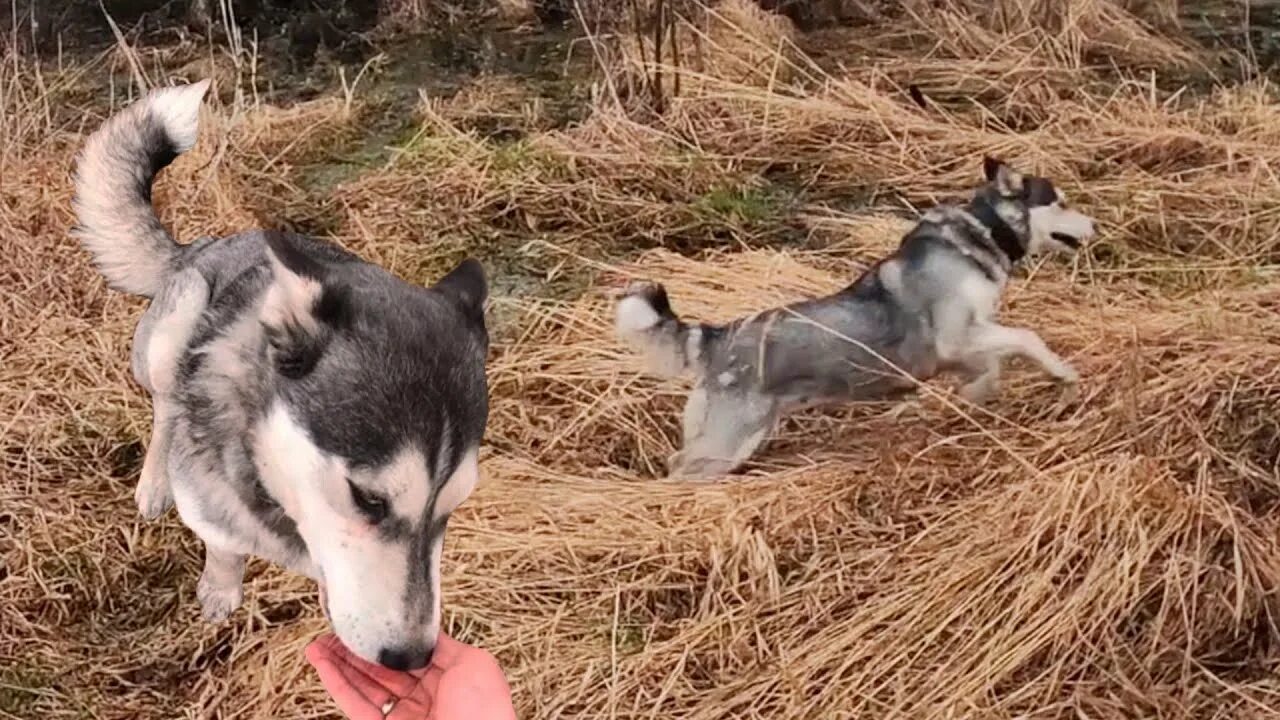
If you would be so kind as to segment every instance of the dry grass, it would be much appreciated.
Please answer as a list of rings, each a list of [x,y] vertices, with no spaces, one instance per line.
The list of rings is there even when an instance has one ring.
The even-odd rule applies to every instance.
[[[1071,0],[1055,15],[1044,2],[1000,2],[1004,17],[963,4],[906,3],[839,46],[849,67],[819,63],[762,24],[740,23],[738,53],[782,44],[770,82],[719,70],[732,62],[664,68],[690,78],[659,118],[600,96],[581,125],[550,131],[513,85],[492,79],[453,100],[423,103],[420,131],[387,159],[320,195],[305,187],[306,166],[360,135],[365,107],[336,97],[282,109],[239,104],[210,111],[203,144],[164,175],[156,194],[166,219],[184,239],[288,218],[332,228],[335,238],[408,277],[426,281],[464,250],[482,255],[495,277],[492,412],[481,488],[454,516],[446,555],[446,610],[452,630],[497,652],[513,683],[521,718],[1273,718],[1280,712],[1280,213],[1280,106],[1265,82],[1176,94],[1137,72],[1150,64],[1196,66],[1195,49],[1103,0]],[[128,341],[140,304],[107,291],[69,237],[69,161],[100,111],[67,104],[91,87],[84,69],[41,74],[11,56],[0,65],[0,414],[5,471],[0,481],[0,718],[294,718],[335,716],[300,651],[324,626],[309,583],[254,564],[244,607],[225,628],[202,624],[194,597],[200,548],[174,518],[143,525],[131,504],[150,412],[127,372]],[[1003,398],[987,412],[964,406],[940,383],[929,386],[918,411],[896,419],[879,403],[789,419],[741,479],[695,486],[656,481],[675,442],[682,385],[648,380],[610,336],[606,289],[619,275],[662,278],[682,312],[710,320],[840,287],[898,239],[904,209],[962,195],[987,151],[1051,175],[1102,222],[1102,240],[1073,262],[1040,262],[1008,292],[1006,320],[1035,328],[1085,376],[1081,401],[1065,407],[1053,386],[1023,365],[1010,369]],[[489,105],[524,138],[491,140],[474,131]],[[907,98],[908,82],[927,92],[926,109]],[[1143,52],[1124,43],[1141,25]],[[1087,59],[1110,54],[1114,69]]]

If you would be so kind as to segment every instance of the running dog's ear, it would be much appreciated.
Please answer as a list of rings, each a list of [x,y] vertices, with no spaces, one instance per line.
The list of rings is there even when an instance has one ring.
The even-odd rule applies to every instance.
[[[483,267],[479,261],[473,258],[467,258],[435,284],[435,288],[451,298],[470,314],[483,316],[483,306],[487,298],[487,283]]]
[[[983,161],[983,170],[986,181],[990,182],[994,182],[1000,169],[1005,164],[1000,160],[990,156],[984,156]]]
[[[349,307],[349,299],[344,287],[327,282],[327,268],[306,253],[293,239],[282,233],[267,233],[267,253],[272,275],[272,282],[266,293],[260,317],[270,343],[272,362],[281,375],[293,379],[304,377],[314,368],[333,333],[346,319]]]
[[[1022,193],[1023,185],[1022,176],[1003,161],[986,155],[983,162],[984,175],[987,181],[993,184],[998,192],[1004,196],[1014,196]]]

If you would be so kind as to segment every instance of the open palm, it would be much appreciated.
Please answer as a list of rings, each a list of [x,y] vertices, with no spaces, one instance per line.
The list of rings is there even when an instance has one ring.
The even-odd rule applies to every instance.
[[[507,682],[494,657],[486,651],[465,644],[441,634],[429,666],[421,670],[401,672],[368,662],[352,654],[334,635],[327,634],[312,642],[306,649],[306,656],[340,709],[352,720],[500,720],[514,720],[515,715]],[[393,709],[385,717],[382,708],[394,700]]]

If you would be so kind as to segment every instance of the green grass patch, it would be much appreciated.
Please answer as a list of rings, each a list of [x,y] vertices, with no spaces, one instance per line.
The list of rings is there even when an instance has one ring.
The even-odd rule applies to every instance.
[[[37,709],[37,704],[41,697],[48,695],[52,677],[42,669],[26,666],[17,665],[0,669],[0,712],[19,717],[32,717],[31,713]]]
[[[714,189],[696,200],[694,204],[695,210],[710,221],[739,225],[758,225],[781,221],[793,199],[790,193],[776,186],[768,185],[761,187],[725,187]]]

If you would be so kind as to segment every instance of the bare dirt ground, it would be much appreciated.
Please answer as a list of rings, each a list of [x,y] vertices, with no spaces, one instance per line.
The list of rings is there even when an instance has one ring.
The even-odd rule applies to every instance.
[[[224,26],[216,40],[124,32],[132,49],[73,54],[46,44],[3,53],[0,76],[0,718],[336,718],[301,651],[325,626],[310,582],[252,563],[243,606],[224,627],[202,623],[195,598],[200,546],[174,515],[146,525],[131,502],[151,413],[128,371],[128,345],[141,303],[107,290],[71,237],[69,167],[87,132],[130,97],[135,71],[155,82],[216,76],[200,145],[162,175],[155,194],[164,219],[182,240],[263,225],[321,233],[411,279],[428,282],[466,253],[483,259],[492,277],[491,417],[480,488],[454,515],[445,552],[445,608],[449,630],[496,653],[510,676],[521,718],[1277,718],[1280,704],[1280,104],[1254,44],[1208,42],[1174,3],[1111,0],[833,3],[824,23],[791,10],[807,29],[742,1],[729,0],[670,24],[657,54],[652,28],[624,23],[587,39],[531,26],[484,38],[375,37],[368,51],[302,68],[278,64]],[[740,477],[695,486],[659,480],[677,441],[681,383],[650,380],[612,337],[608,290],[625,278],[663,279],[682,313],[710,321],[841,287],[894,245],[916,211],[971,190],[987,152],[1051,177],[1100,223],[1100,239],[1075,258],[1035,261],[1010,287],[1003,316],[1037,331],[1083,373],[1082,396],[1072,404],[1028,366],[1009,369],[1002,398],[984,411],[962,403],[944,380],[927,386],[919,410],[896,418],[880,403],[793,417]]]

